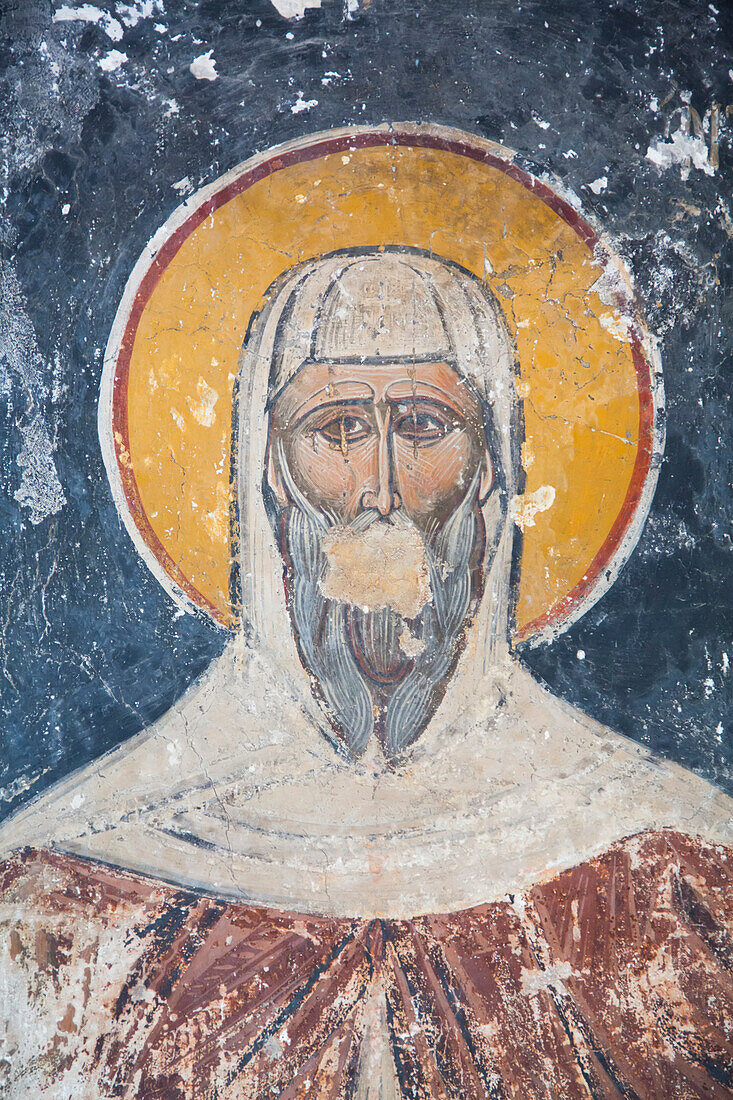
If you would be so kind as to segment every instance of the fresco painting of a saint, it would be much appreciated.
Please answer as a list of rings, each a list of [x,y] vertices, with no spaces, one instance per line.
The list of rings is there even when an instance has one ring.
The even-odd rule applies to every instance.
[[[337,131],[273,150],[188,200],[135,268],[110,339],[100,406],[100,434],[117,506],[141,554],[176,600],[212,617],[232,634],[222,655],[160,721],[25,807],[3,826],[3,990],[47,1024],[14,1038],[19,1070],[41,1095],[170,1098],[725,1097],[733,1081],[731,800],[700,778],[642,749],[551,695],[523,666],[517,640],[548,640],[602,596],[634,547],[651,500],[662,441],[660,368],[623,269],[608,245],[555,190],[521,170],[509,151],[469,135],[426,125]]]

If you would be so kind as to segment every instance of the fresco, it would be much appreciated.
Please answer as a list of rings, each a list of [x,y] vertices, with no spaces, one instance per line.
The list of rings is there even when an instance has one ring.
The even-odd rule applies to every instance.
[[[9,0],[0,7],[0,623],[0,1096],[27,1098],[195,1098],[722,1097],[731,1095],[731,802],[730,307],[733,26],[726,5],[615,0],[498,0],[493,4],[380,0]]]
[[[601,599],[635,546],[651,503],[664,445],[662,367],[626,265],[555,184],[527,173],[510,149],[465,132],[423,123],[327,131],[266,151],[187,199],[153,237],[131,274],[109,336],[98,407],[100,442],[116,507],[143,561],[181,609],[209,616],[226,639],[220,656],[162,718],[11,815],[3,827],[3,988],[12,1096],[281,1097],[725,1096],[731,1093],[731,800],[707,781],[601,725],[548,690],[518,657],[518,648],[551,642]]]

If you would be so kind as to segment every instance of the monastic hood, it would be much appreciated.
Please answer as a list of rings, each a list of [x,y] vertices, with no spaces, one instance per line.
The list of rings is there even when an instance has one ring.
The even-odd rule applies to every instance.
[[[326,719],[298,657],[283,593],[282,562],[264,505],[262,490],[267,438],[268,385],[274,349],[279,346],[275,389],[309,356],[339,357],[337,318],[350,297],[357,260],[341,255],[285,275],[252,325],[243,355],[239,400],[241,578],[245,627],[166,716],[122,746],[63,781],[5,823],[0,833],[4,853],[26,844],[48,846],[223,896],[294,910],[340,915],[405,917],[420,912],[455,910],[499,897],[599,853],[617,838],[649,828],[672,826],[722,841],[733,840],[732,801],[702,780],[602,727],[546,692],[510,654],[506,638],[511,535],[503,501],[494,493],[486,526],[502,533],[459,664],[430,723],[401,767],[389,770],[373,743],[357,763],[341,758],[322,733]],[[442,262],[408,252],[382,259],[385,280],[404,286],[404,264],[426,287],[437,316],[428,325],[415,314],[415,353],[451,355],[495,408],[507,494],[513,492],[511,352],[500,321],[478,298],[470,276],[452,277]],[[385,334],[379,354],[398,354],[390,332],[393,294],[355,322],[350,345]],[[276,340],[284,310],[305,320],[287,348]],[[307,311],[318,315],[314,345]],[[371,252],[357,258],[365,265],[379,262]],[[445,347],[432,347],[442,331]]]

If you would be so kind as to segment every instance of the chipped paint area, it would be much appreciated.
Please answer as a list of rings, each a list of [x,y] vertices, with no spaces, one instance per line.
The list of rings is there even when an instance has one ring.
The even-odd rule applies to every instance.
[[[16,427],[21,439],[21,446],[15,460],[15,469],[9,467],[4,470],[5,478],[12,477],[12,496],[26,512],[31,523],[37,525],[62,510],[67,500],[57,472],[54,455],[53,427],[47,412],[54,396],[48,391],[53,372],[42,360],[38,347],[37,338],[27,311],[27,305],[15,271],[9,261],[0,262],[0,388],[10,399]]]
[[[554,487],[550,485],[542,485],[532,492],[523,494],[512,499],[510,507],[510,515],[521,530],[535,526],[536,516],[550,509],[554,503],[556,494]]]
[[[414,618],[431,598],[429,571],[423,539],[413,525],[374,523],[364,532],[335,527],[324,535],[323,548],[329,566],[320,584],[324,596],[366,609],[390,607],[407,618]]]
[[[216,69],[216,59],[212,56],[214,51],[210,50],[205,53],[198,56],[194,59],[189,67],[191,74],[198,80],[212,82],[218,79],[218,73]]]
[[[686,132],[681,126],[667,141],[659,140],[649,145],[645,157],[653,164],[663,170],[676,166],[680,166],[682,178],[687,178],[691,167],[713,176],[716,167],[710,162],[708,146],[702,137]]]
[[[273,5],[278,12],[283,18],[297,20],[302,19],[306,12],[311,9],[319,9],[322,5],[322,0],[272,0]]]

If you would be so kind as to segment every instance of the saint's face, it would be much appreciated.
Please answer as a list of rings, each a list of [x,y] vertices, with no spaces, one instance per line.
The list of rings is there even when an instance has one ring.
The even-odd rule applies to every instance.
[[[304,666],[311,672],[328,714],[350,756],[359,756],[374,732],[391,762],[420,735],[437,706],[460,653],[464,631],[480,594],[485,545],[481,506],[492,488],[494,472],[486,441],[480,398],[446,361],[404,362],[384,359],[357,363],[307,362],[281,391],[271,413],[267,482],[276,502],[275,527],[286,569],[286,586],[295,637]]]
[[[479,475],[479,497],[482,501],[491,488],[493,471],[485,440],[480,403],[468,384],[446,362],[397,363],[385,361],[367,364],[312,363],[304,365],[281,394],[273,409],[269,467],[269,482],[280,504],[288,503],[277,453],[283,455],[295,485],[308,502],[347,524],[365,510],[376,510],[385,518],[400,509],[423,534],[437,529],[453,512],[475,476]]]

